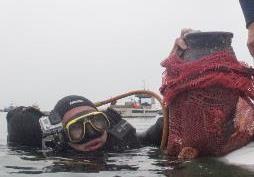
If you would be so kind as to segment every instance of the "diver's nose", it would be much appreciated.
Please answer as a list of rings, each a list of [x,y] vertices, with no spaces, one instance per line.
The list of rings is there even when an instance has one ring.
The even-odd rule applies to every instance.
[[[87,137],[95,137],[99,134],[98,133],[88,122],[86,125],[86,133]]]

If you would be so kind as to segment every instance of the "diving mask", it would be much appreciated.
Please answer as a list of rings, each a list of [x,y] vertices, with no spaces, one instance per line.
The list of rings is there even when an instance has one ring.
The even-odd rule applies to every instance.
[[[90,112],[92,113],[85,114],[72,119],[64,126],[64,128],[70,143],[84,143],[94,138],[101,136],[105,130],[106,130],[110,127],[110,123],[106,115],[102,112]]]

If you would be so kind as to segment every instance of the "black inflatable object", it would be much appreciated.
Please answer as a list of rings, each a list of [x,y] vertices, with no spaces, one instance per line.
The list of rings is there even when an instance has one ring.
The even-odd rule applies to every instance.
[[[39,118],[44,115],[43,114],[43,113],[36,109],[32,107],[25,107],[21,106],[16,108],[15,109],[8,112],[6,117],[7,121],[7,129],[8,133],[7,140],[8,145],[15,146],[17,145],[26,146],[41,147],[42,138],[42,134],[39,123]]]

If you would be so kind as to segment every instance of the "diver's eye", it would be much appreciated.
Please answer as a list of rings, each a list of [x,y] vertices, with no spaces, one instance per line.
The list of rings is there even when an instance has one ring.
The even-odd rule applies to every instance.
[[[102,114],[100,114],[95,116],[91,119],[91,123],[93,126],[94,127],[98,130],[106,130],[109,126],[109,124],[106,117]]]
[[[84,135],[84,126],[82,122],[76,122],[78,123],[72,124],[69,128],[69,136],[71,139],[71,141],[78,141],[82,139]]]

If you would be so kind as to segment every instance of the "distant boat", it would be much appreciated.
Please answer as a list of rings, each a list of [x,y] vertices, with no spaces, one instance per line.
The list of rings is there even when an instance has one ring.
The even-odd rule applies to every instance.
[[[114,103],[110,105],[110,107],[117,111],[123,118],[152,118],[157,116],[159,112],[159,109],[156,109],[155,106],[155,102],[154,98],[146,95],[144,95],[138,94],[140,95],[135,95],[134,99],[130,100],[132,101],[127,101],[123,103],[125,104],[118,104]]]
[[[6,107],[1,111],[4,112],[8,112],[18,107],[16,106],[12,103],[11,102],[10,106]]]

